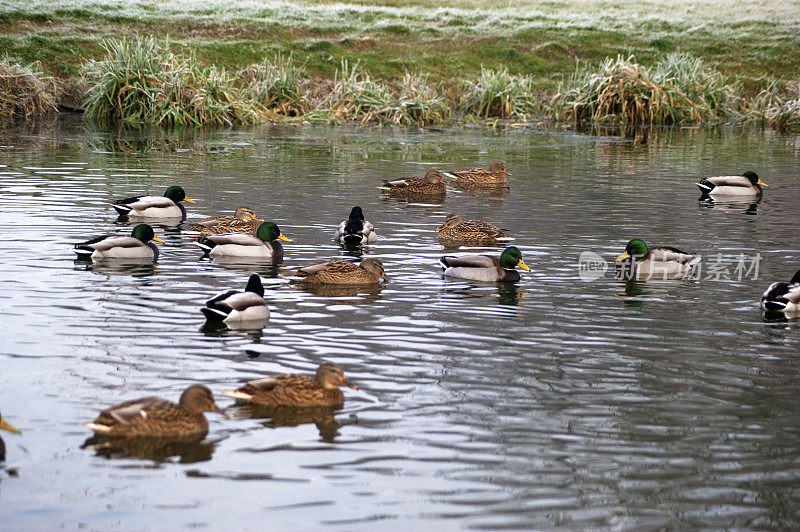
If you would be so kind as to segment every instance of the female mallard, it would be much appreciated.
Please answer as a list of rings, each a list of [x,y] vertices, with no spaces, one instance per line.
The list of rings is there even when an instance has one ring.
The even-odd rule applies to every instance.
[[[179,186],[171,186],[165,190],[164,196],[140,196],[127,198],[115,201],[113,206],[120,216],[127,216],[131,218],[185,218],[186,211],[181,202],[184,201],[194,204],[195,202],[186,196],[184,189]]]
[[[695,184],[700,188],[702,196],[728,196],[751,197],[761,198],[763,194],[763,187],[769,187],[759,177],[755,172],[748,171],[739,176],[721,176],[706,178]]]
[[[339,225],[336,233],[334,237],[335,242],[339,244],[344,244],[353,245],[371,243],[377,241],[377,236],[371,223],[365,220],[361,207],[355,205],[351,211],[348,220],[342,221]]]
[[[17,429],[4,420],[0,414],[0,429],[5,430],[12,433],[19,434],[22,432]],[[0,437],[0,462],[4,461],[5,459],[6,450],[4,441]]]
[[[444,256],[438,261],[444,270],[444,275],[454,277],[478,281],[495,282],[515,282],[520,280],[520,273],[514,269],[518,266],[526,271],[531,271],[522,259],[522,254],[516,246],[509,246],[500,254],[499,258],[487,255]]]
[[[149,241],[164,242],[154,234],[152,227],[147,224],[139,224],[134,227],[130,237],[108,235],[99,237],[74,245],[74,249],[79,258],[90,258],[96,260],[107,258],[116,259],[143,259],[155,261],[158,259],[159,251],[157,246]]]
[[[338,259],[302,267],[296,271],[296,275],[301,278],[300,282],[306,284],[353,285],[364,285],[379,284],[382,278],[386,283],[390,281],[384,270],[383,264],[380,260],[372,258],[366,258],[358,265],[350,261]]]
[[[233,290],[223,292],[206,302],[206,307],[201,309],[207,320],[217,322],[223,322],[227,324],[234,324],[244,322],[266,321],[270,314],[269,309],[263,298],[264,290],[259,274],[251,274],[244,292]]]
[[[318,368],[314,377],[297,374],[284,374],[251,381],[236,390],[227,390],[222,393],[241,401],[255,403],[277,408],[282,407],[302,407],[341,406],[344,402],[344,396],[338,386],[346,386],[357,390],[357,386],[351,384],[345,376],[343,370],[336,364],[329,362],[324,362]]]
[[[456,185],[479,186],[505,186],[507,182],[507,176],[511,175],[506,169],[503,163],[499,161],[493,161],[488,169],[471,167],[457,171],[441,173],[452,180],[452,184]]]
[[[425,174],[424,178],[411,178],[388,181],[384,181],[383,185],[379,188],[388,192],[389,196],[398,197],[435,196],[442,196],[446,194],[446,186],[441,174],[435,170],[430,170]]]
[[[438,238],[440,242],[447,246],[470,245],[496,245],[500,244],[504,241],[510,241],[514,238],[504,236],[506,231],[486,221],[472,220],[464,221],[461,215],[454,213],[450,213],[446,218],[442,226],[435,230],[439,233]]]
[[[788,283],[780,282],[775,282],[770,285],[761,297],[761,308],[767,311],[779,311],[793,314],[800,312],[800,270],[798,270]]]
[[[235,210],[234,216],[219,215],[206,218],[189,226],[188,231],[195,231],[205,235],[239,232],[254,234],[257,230],[259,223],[265,221],[257,217],[256,213],[250,208],[245,206],[241,206]]]
[[[289,242],[292,241],[284,236],[277,225],[272,222],[264,222],[259,225],[255,235],[243,233],[233,233],[203,236],[196,244],[202,248],[207,255],[215,257],[243,257],[277,259],[283,259],[283,247],[278,240]]]
[[[178,404],[158,397],[146,397],[121,403],[104,409],[94,421],[85,425],[97,434],[111,438],[156,437],[202,437],[208,432],[208,423],[203,412],[215,412],[227,418],[227,414],[217,407],[212,392],[205,386],[196,384],[189,387],[181,394]]]
[[[653,278],[672,279],[679,278],[689,275],[694,265],[700,261],[699,257],[672,247],[659,247],[649,248],[642,239],[632,239],[627,244],[624,252],[615,259],[617,263],[617,274],[619,278],[628,279],[649,279]]]

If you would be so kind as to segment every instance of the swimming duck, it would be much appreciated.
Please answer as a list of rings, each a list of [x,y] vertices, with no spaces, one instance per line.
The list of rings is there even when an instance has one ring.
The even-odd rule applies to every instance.
[[[330,362],[324,362],[318,368],[314,377],[298,374],[284,374],[251,381],[236,390],[228,390],[223,393],[240,401],[265,405],[272,407],[302,407],[339,406],[344,403],[344,396],[338,386],[346,386],[353,389],[358,388],[349,382],[340,366]]]
[[[2,418],[2,415],[0,415],[0,429],[16,434],[20,434],[22,432],[15,428]],[[0,462],[4,461],[5,459],[6,450],[4,441],[0,437]]]
[[[521,251],[516,246],[509,246],[497,257],[485,255],[444,256],[438,261],[444,270],[443,275],[447,276],[479,281],[494,282],[515,282],[520,280],[520,273],[514,269],[518,266],[526,271],[531,271],[522,259]]]
[[[364,285],[379,284],[382,278],[386,283],[390,281],[384,270],[383,264],[380,260],[372,258],[364,258],[359,265],[349,261],[338,259],[302,267],[296,271],[296,276],[301,277],[300,282],[307,284],[358,285]]]
[[[442,172],[443,175],[451,179],[453,185],[485,186],[502,186],[507,184],[507,176],[511,175],[506,169],[503,163],[499,161],[493,161],[488,169],[472,167],[450,172]]]
[[[674,279],[686,276],[691,272],[693,266],[700,262],[700,258],[673,247],[657,247],[649,248],[642,239],[632,239],[626,245],[625,251],[615,259],[617,266],[617,274],[619,278],[630,279],[654,278],[669,279]]]
[[[377,236],[371,223],[365,220],[361,207],[355,205],[351,211],[348,220],[342,221],[339,225],[336,233],[334,239],[336,243],[353,245],[371,243],[377,241]]]
[[[179,186],[170,186],[166,190],[163,196],[140,196],[127,198],[115,201],[112,205],[120,216],[127,216],[130,218],[185,218],[186,214],[185,209],[181,203],[183,201],[194,204],[195,202],[186,196],[184,189]]]
[[[215,257],[245,257],[283,259],[283,247],[278,240],[289,242],[292,241],[284,236],[276,224],[272,222],[263,222],[259,226],[255,234],[237,233],[206,235],[200,238],[196,244],[202,248],[205,254]]]
[[[441,242],[446,245],[495,245],[500,244],[504,241],[510,241],[514,238],[504,236],[506,231],[488,222],[479,220],[469,220],[465,221],[461,215],[454,213],[450,213],[446,218],[442,226],[435,230],[439,233],[438,237]]]
[[[270,314],[269,309],[263,298],[264,288],[259,274],[252,274],[249,279],[244,292],[232,290],[221,293],[206,302],[206,307],[201,309],[207,320],[229,324],[262,321],[267,320]]]
[[[265,221],[257,217],[256,213],[250,208],[245,206],[240,206],[236,210],[233,216],[222,215],[218,215],[206,218],[191,225],[187,229],[190,231],[195,231],[205,235],[218,234],[238,232],[254,234],[257,230],[259,223]]]
[[[423,178],[410,178],[388,181],[384,181],[383,185],[379,188],[386,191],[390,196],[399,197],[430,196],[442,196],[446,194],[446,186],[441,174],[435,170],[429,170]]]
[[[768,311],[779,311],[789,313],[796,313],[800,312],[800,270],[798,270],[788,283],[780,282],[775,282],[770,285],[761,297],[761,308]]]
[[[109,235],[101,236],[73,246],[79,258],[88,258],[99,260],[106,258],[117,259],[148,259],[154,261],[158,260],[159,252],[158,248],[151,240],[161,243],[165,242],[155,235],[152,227],[147,224],[138,224],[133,229],[130,237]]]
[[[146,397],[121,403],[104,409],[94,421],[85,425],[97,434],[111,438],[158,437],[188,437],[193,436],[202,437],[208,432],[208,423],[203,412],[215,412],[227,418],[227,414],[217,407],[212,392],[205,386],[197,384],[188,387],[181,395],[178,404],[158,397]]]
[[[703,196],[754,196],[761,199],[763,193],[762,187],[769,187],[766,183],[762,181],[756,173],[751,171],[746,171],[740,176],[721,176],[705,178],[696,184],[700,189]]]

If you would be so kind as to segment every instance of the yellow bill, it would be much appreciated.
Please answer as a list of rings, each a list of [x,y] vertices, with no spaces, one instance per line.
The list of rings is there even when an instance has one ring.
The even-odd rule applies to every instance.
[[[288,242],[292,242],[292,240],[286,237],[281,233],[280,235],[279,233],[278,239]]]
[[[625,251],[620,256],[615,259],[615,262],[617,262],[625,260],[629,258],[630,258],[629,252]]]
[[[20,434],[21,432],[20,430],[14,427],[5,421],[4,419],[0,418],[0,429],[2,429],[16,434]]]
[[[769,187],[769,185],[768,185],[760,179],[759,179],[757,183],[759,185],[763,187]]]
[[[526,271],[530,271],[530,269],[522,259],[519,259],[517,266],[518,266],[524,270]]]

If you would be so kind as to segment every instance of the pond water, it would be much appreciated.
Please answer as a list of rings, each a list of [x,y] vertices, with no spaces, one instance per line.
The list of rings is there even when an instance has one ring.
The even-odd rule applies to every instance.
[[[480,129],[410,131],[366,128],[280,127],[192,134],[88,131],[79,119],[65,119],[33,131],[9,130],[0,133],[0,219],[4,238],[0,288],[4,327],[0,351],[0,413],[23,434],[2,433],[9,454],[0,478],[0,521],[5,529],[283,529],[398,530],[411,528],[797,528],[800,524],[800,322],[762,317],[757,300],[770,281],[787,280],[800,266],[797,224],[800,201],[800,137],[760,131],[686,129],[653,133],[646,142],[524,129],[496,133]],[[103,406],[150,394],[176,400],[187,384],[206,383],[226,408],[234,402],[220,393],[250,378],[282,372],[312,372],[323,359],[339,363],[359,390],[345,390],[345,409],[312,424],[260,417],[234,407],[229,421],[209,413],[210,433],[201,444],[175,450],[106,454],[81,447],[91,433],[85,426]],[[245,204],[276,223],[292,241],[281,264],[234,265],[205,260],[180,227],[156,227],[165,242],[156,268],[76,264],[71,244],[99,234],[131,231],[108,204],[114,199],[147,192],[157,194],[175,183],[198,203],[188,206],[188,222]],[[532,271],[509,286],[442,279],[435,229],[450,211],[494,222],[510,231]],[[392,281],[383,289],[354,295],[305,291],[284,279],[296,268],[320,259],[350,256],[331,241],[335,226],[358,204],[378,231],[379,241],[363,253],[382,260]],[[695,280],[624,283],[614,279],[613,268],[597,280],[581,281],[579,254],[591,250],[610,263],[633,237],[702,254],[706,266]],[[502,159],[512,174],[507,194],[486,195],[450,188],[441,205],[382,199],[376,186],[384,179],[424,174],[430,168],[455,169]],[[206,329],[199,307],[222,288],[243,288],[253,270],[262,274],[272,317],[262,332]],[[739,173],[752,168],[770,185],[761,204],[700,204],[694,182],[702,176]]]

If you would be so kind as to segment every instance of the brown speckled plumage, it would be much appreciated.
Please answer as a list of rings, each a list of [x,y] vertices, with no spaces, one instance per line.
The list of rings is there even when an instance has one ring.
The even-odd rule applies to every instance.
[[[295,274],[301,278],[300,282],[306,284],[358,285],[365,285],[378,284],[382,278],[388,283],[390,279],[386,275],[382,263],[378,259],[368,258],[363,260],[358,264],[345,260],[335,260],[314,264],[298,269]]]
[[[244,206],[240,206],[235,212],[233,216],[219,215],[206,218],[189,226],[187,230],[199,232],[204,235],[222,234],[236,232],[255,234],[260,224],[264,220],[259,218],[251,208]]]
[[[458,171],[444,172],[444,175],[452,179],[452,185],[481,186],[504,186],[507,182],[508,173],[503,163],[499,161],[493,161],[488,169],[472,167],[463,169]]]
[[[423,178],[411,178],[388,181],[384,181],[383,185],[379,187],[391,196],[396,197],[437,196],[444,196],[446,193],[446,185],[440,173],[435,170],[429,170]]]
[[[478,220],[463,220],[462,216],[455,213],[450,213],[441,227],[437,228],[439,241],[447,246],[470,245],[497,245],[512,239],[506,236],[505,231],[489,222]]]

